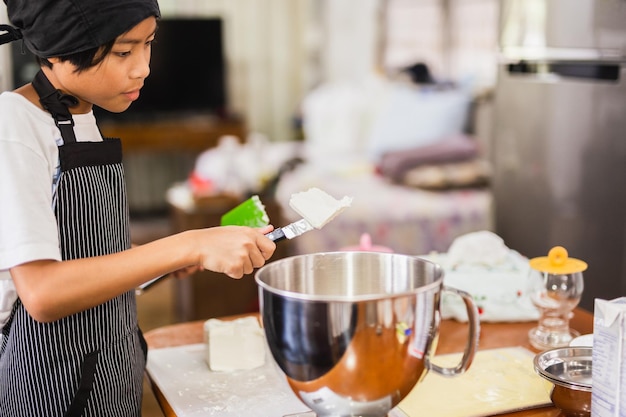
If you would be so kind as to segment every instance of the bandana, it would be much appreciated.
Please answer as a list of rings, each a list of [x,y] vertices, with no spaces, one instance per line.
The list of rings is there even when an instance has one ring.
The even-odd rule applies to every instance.
[[[7,5],[9,20],[15,28],[0,24],[0,44],[23,38],[26,45],[35,55],[45,58],[70,55],[99,47],[116,38],[150,16],[161,17],[157,0],[3,0]]]

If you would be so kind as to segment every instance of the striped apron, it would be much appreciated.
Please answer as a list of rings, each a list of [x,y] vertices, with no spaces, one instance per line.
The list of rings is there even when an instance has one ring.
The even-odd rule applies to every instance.
[[[135,292],[130,291],[98,306],[51,323],[37,323],[25,309],[19,299],[15,304],[10,321],[4,326],[2,344],[0,348],[0,417],[45,416],[140,416],[143,380],[147,348],[137,322]],[[62,259],[67,260],[106,255],[130,248],[129,218],[123,169],[121,161],[121,145],[119,139],[106,139],[102,142],[76,142],[72,126],[73,122],[63,122],[64,115],[47,108],[54,115],[65,142],[59,149],[61,172],[57,186],[55,212],[58,224]],[[33,82],[41,98],[53,88],[41,71]],[[62,96],[54,90],[58,100]]]

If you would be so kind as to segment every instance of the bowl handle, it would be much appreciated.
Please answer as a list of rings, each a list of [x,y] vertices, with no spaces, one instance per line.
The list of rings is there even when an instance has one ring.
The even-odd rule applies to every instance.
[[[467,292],[443,285],[443,291],[451,292],[461,297],[465,304],[468,316],[469,331],[468,338],[468,342],[466,346],[460,363],[451,368],[438,366],[430,361],[430,356],[425,358],[425,363],[427,368],[441,375],[450,377],[459,375],[465,372],[470,366],[473,360],[478,347],[480,332],[480,326],[479,315],[477,307],[473,300],[472,296]]]

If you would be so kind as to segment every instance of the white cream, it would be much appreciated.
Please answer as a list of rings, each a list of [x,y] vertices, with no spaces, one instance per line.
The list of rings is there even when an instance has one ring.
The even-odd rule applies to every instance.
[[[344,210],[351,205],[352,198],[344,196],[340,201],[318,188],[313,187],[305,191],[293,194],[292,195],[289,202],[290,207],[294,210],[306,220],[315,228],[320,229]]]

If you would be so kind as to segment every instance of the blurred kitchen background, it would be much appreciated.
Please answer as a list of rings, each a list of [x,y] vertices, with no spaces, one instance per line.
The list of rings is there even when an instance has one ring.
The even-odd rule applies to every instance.
[[[479,230],[491,230],[503,238],[506,245],[528,257],[544,256],[554,245],[563,245],[572,256],[588,262],[582,306],[592,311],[594,297],[610,299],[626,294],[626,76],[626,0],[161,0],[163,18],[153,50],[152,72],[138,101],[123,115],[97,111],[104,134],[123,137],[134,242],[142,243],[183,229],[218,225],[222,214],[252,194],[260,195],[275,226],[298,218],[287,205],[289,194],[315,185],[337,196],[354,195],[354,207],[323,229],[279,245],[276,258],[296,253],[337,249],[357,243],[364,232],[375,242],[405,253],[445,252],[456,236]],[[251,277],[237,282],[208,272],[186,280],[160,282],[138,298],[142,325],[146,331],[170,323],[255,311],[257,290]],[[18,42],[0,47],[0,90],[9,90],[30,80],[37,68]],[[145,415],[161,415],[152,406],[148,397]],[[0,21],[6,22],[5,4],[0,4]]]

